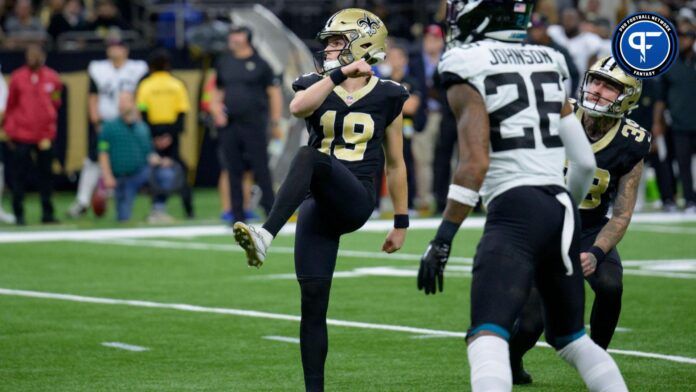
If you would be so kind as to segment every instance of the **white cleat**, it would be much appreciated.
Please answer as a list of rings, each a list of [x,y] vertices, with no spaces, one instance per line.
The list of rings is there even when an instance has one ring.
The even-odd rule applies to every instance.
[[[260,268],[265,260],[266,252],[272,239],[272,235],[262,228],[257,229],[242,222],[236,222],[233,226],[233,230],[235,241],[243,248],[246,253],[248,266],[253,267]]]

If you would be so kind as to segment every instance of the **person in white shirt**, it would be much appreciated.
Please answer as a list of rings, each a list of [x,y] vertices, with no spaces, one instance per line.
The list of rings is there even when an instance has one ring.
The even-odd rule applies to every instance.
[[[557,43],[567,48],[573,59],[579,74],[583,76],[590,64],[595,62],[602,47],[602,40],[596,33],[581,31],[580,26],[582,22],[582,17],[578,10],[570,8],[563,11],[561,21],[561,25],[553,25],[548,28],[548,35]]]

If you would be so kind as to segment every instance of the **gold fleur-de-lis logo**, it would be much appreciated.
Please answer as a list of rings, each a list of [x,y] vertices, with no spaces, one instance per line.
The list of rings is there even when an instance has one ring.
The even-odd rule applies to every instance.
[[[357,21],[358,26],[364,29],[367,34],[371,36],[377,33],[377,29],[380,25],[379,21],[371,18],[366,14],[362,18]]]

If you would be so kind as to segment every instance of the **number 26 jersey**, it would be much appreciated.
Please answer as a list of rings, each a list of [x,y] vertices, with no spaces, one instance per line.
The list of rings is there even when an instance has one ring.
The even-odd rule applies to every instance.
[[[460,83],[467,83],[479,92],[485,104],[489,116],[490,132],[490,159],[489,168],[480,191],[484,205],[488,205],[493,198],[514,187],[522,186],[565,185],[563,175],[565,152],[558,131],[560,112],[567,95],[562,81],[569,75],[563,55],[546,46],[514,44],[488,40],[478,42],[449,49],[444,55],[438,66],[440,77],[445,87]]]
[[[381,165],[383,157],[382,144],[384,140],[387,127],[398,117],[409,94],[403,86],[390,80],[381,80],[373,75],[362,89],[349,93],[340,86],[336,86],[317,110],[305,119],[309,136],[309,145],[326,154],[335,156],[357,177],[362,180],[369,180],[382,169]],[[294,91],[305,90],[324,77],[314,72],[299,77],[292,85]]]

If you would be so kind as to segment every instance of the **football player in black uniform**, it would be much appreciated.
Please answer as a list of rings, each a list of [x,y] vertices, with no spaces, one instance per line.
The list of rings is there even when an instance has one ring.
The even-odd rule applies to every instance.
[[[233,225],[235,239],[246,252],[248,265],[258,267],[262,264],[271,241],[299,206],[295,240],[295,268],[301,291],[301,310],[300,343],[306,391],[323,391],[325,362],[328,346],[326,319],[332,275],[334,270],[341,235],[358,230],[371,215],[375,201],[373,179],[386,152],[387,181],[395,212],[394,227],[387,236],[382,248],[388,254],[397,250],[403,245],[408,225],[406,171],[403,158],[402,107],[409,94],[400,84],[373,76],[371,66],[385,59],[387,30],[378,16],[360,9],[345,9],[333,15],[318,36],[325,48],[320,54],[320,74],[312,73],[299,78],[292,84],[296,94],[290,105],[291,114],[305,119],[310,136],[308,145],[300,148],[280,189],[268,219],[260,229],[238,222]]]
[[[575,106],[576,114],[582,123],[595,155],[597,166],[594,181],[588,194],[579,206],[582,226],[581,243],[581,262],[584,276],[595,293],[590,322],[592,340],[604,349],[608,347],[617,325],[621,308],[622,284],[622,266],[616,247],[626,232],[633,213],[643,168],[643,161],[650,149],[651,135],[636,123],[624,116],[638,103],[643,82],[628,75],[618,67],[613,57],[605,57],[596,62],[585,74],[579,99]],[[510,340],[510,359],[515,384],[531,383],[531,377],[523,369],[521,356],[535,345],[543,330],[542,312],[538,293],[534,288]],[[609,206],[613,206],[611,218],[607,218]]]

